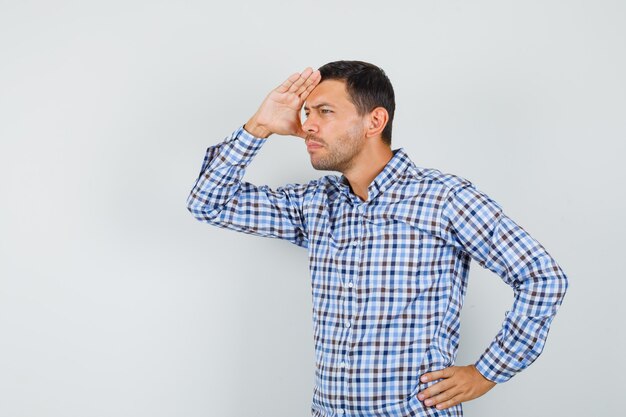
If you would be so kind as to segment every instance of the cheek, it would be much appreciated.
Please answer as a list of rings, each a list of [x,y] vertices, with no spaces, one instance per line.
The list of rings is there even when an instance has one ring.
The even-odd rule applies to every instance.
[[[320,136],[331,140],[334,139],[360,138],[364,136],[365,128],[363,119],[352,117],[346,119],[334,116],[336,117],[329,117],[325,119],[320,119],[318,125]]]
[[[332,139],[338,135],[342,131],[336,120],[319,120],[318,127],[320,135],[325,138]]]
[[[364,117],[352,116],[343,121],[343,124],[346,130],[352,133],[362,132],[366,129],[366,125],[367,121]]]
[[[336,119],[328,122],[327,124],[327,128],[332,130],[338,135],[344,135],[347,133],[351,133],[356,130],[360,129],[360,124],[352,120],[346,120]]]
[[[350,126],[347,131],[350,137],[354,139],[359,139],[359,140],[365,137],[366,129],[361,120],[359,120]]]

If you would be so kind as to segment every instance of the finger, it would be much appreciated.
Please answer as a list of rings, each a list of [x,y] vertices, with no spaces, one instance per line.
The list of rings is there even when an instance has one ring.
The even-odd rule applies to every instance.
[[[293,93],[299,95],[300,91],[302,87],[306,82],[312,72],[312,68],[307,68],[301,73],[299,78],[292,84],[289,90],[290,93]]]
[[[436,405],[437,409],[441,410],[452,407],[459,404],[464,401],[461,395],[457,395],[447,400]]]
[[[433,397],[452,388],[455,384],[448,380],[443,380],[435,384],[422,391],[418,395],[418,399],[423,400]]]
[[[315,71],[309,78],[306,82],[305,84],[305,88],[304,90],[300,95],[301,100],[304,100],[319,83],[321,79],[321,75],[319,71]]]
[[[319,72],[316,70],[311,72],[304,82],[296,92],[296,94],[300,95],[303,94],[310,85],[315,82],[318,76]]]
[[[311,74],[313,72],[312,68],[308,67],[301,73],[298,79],[293,82],[289,89],[289,92],[294,93],[296,93],[300,87],[304,84],[307,79]]]
[[[300,77],[300,73],[295,73],[291,75],[291,76],[275,89],[275,90],[280,93],[286,93],[296,80],[297,81]]]
[[[454,367],[449,367],[441,370],[435,371],[428,373],[424,374],[420,379],[422,382],[426,382],[444,378],[448,378],[454,375]]]
[[[424,403],[427,406],[434,406],[438,404],[443,403],[457,396],[461,391],[455,388],[451,388],[431,398],[425,400]]]

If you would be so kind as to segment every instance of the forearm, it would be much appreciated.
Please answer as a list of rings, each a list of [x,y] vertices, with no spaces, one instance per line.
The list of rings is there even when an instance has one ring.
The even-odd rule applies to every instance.
[[[541,245],[522,228],[504,214],[497,203],[468,183],[452,192],[446,202],[442,217],[446,240],[468,253],[482,266],[496,273],[514,290],[515,300],[512,308],[507,314],[500,332],[476,364],[476,368],[488,379],[495,382],[503,382],[531,364],[539,355],[543,349],[551,322],[564,297],[568,285],[566,276],[556,262]]]
[[[200,174],[189,195],[187,201],[188,210],[199,220],[209,220],[219,212],[236,194],[240,187],[247,166],[252,160],[266,140],[253,136],[240,127],[221,143],[208,148],[202,166]]]
[[[188,210],[199,220],[216,226],[259,236],[283,239],[302,247],[306,247],[308,242],[303,210],[304,200],[307,193],[315,188],[315,181],[305,185],[291,184],[274,190],[267,186],[257,186],[243,180],[245,170],[266,139],[255,137],[240,127],[223,142],[208,149],[198,178],[187,200]]]
[[[501,245],[499,257],[505,268],[500,270],[496,269],[506,282],[513,287],[515,295],[513,306],[507,313],[502,327],[493,341],[476,363],[476,367],[487,379],[499,383],[504,382],[533,363],[542,352],[546,342],[550,326],[565,295],[568,285],[565,274],[556,262],[541,245],[510,219],[503,217],[496,232],[501,236],[507,236],[508,241],[515,242],[515,246]]]

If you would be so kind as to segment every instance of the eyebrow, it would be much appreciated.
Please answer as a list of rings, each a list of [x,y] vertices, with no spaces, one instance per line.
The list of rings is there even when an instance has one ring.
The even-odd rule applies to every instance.
[[[321,103],[310,107],[313,109],[316,109],[322,107],[335,107],[331,104],[327,103]],[[309,109],[309,107],[305,105],[304,108],[305,111],[308,111]]]

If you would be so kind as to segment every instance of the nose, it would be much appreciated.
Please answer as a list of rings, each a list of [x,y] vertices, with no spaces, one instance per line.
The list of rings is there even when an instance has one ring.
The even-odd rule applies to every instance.
[[[302,128],[305,132],[310,133],[314,133],[318,132],[318,126],[314,119],[314,116],[311,114],[308,115],[310,116],[306,118],[302,124]]]

